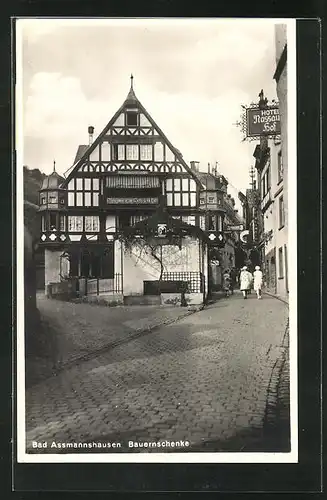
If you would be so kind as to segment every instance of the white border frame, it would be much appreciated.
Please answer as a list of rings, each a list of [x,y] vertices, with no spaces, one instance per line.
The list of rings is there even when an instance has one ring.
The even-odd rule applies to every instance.
[[[16,158],[17,163],[16,174],[16,221],[17,293],[16,297],[17,309],[17,371],[16,375],[17,385],[17,463],[298,463],[298,398],[297,375],[297,194],[297,185],[296,181],[297,165],[296,77],[296,19],[259,19],[260,23],[275,23],[287,25],[287,59],[288,143],[288,255],[293,257],[289,260],[289,282],[290,360],[290,395],[291,453],[258,453],[209,452],[149,453],[119,453],[105,454],[101,453],[67,454],[26,454],[25,449],[25,370],[24,337],[24,218],[23,195],[23,157],[23,117],[22,22],[27,20],[19,17],[16,21],[16,78],[15,82]],[[151,25],[159,25],[167,21],[174,23],[213,22],[217,19],[191,18],[184,19],[172,18],[151,18]],[[148,23],[150,18],[134,19],[117,19],[122,25],[128,26],[144,22]],[[89,24],[91,19],[83,18],[68,18],[73,25]],[[107,23],[110,18],[92,19],[93,24]],[[232,22],[245,22],[256,18],[236,19]],[[47,22],[62,18],[42,18],[42,22]],[[39,18],[26,18],[29,23]],[[227,18],[220,21],[232,20]]]

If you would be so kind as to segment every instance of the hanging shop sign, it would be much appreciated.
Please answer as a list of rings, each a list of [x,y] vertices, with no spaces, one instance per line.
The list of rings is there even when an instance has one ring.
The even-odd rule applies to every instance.
[[[159,237],[166,237],[167,233],[167,224],[158,224],[157,227],[157,233]]]
[[[250,234],[249,230],[245,230],[240,233],[240,238],[241,242],[246,243],[248,243],[249,242]]]
[[[243,231],[244,227],[244,225],[243,224],[239,224],[237,225],[227,225],[227,231]]]
[[[261,109],[257,106],[258,107],[250,107],[245,109],[246,117],[246,137],[273,136],[280,135],[281,131],[280,122],[279,106],[269,106],[265,109]]]
[[[233,124],[242,129],[243,135],[243,141],[248,140],[248,141],[257,140],[263,137],[267,138],[275,138],[281,134],[281,126],[279,106],[278,102],[274,100],[269,102],[264,96],[263,91],[259,95],[261,100],[257,103],[252,102],[248,105],[242,105],[242,113],[240,119]]]

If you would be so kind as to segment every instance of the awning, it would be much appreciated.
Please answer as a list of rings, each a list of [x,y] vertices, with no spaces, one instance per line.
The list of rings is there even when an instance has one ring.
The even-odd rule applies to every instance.
[[[160,188],[160,182],[158,177],[141,175],[143,176],[118,175],[116,175],[106,177],[106,187],[111,188],[133,189],[146,188]]]

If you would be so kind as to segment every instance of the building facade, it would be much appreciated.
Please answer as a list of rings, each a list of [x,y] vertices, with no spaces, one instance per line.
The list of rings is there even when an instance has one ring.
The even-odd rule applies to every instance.
[[[279,295],[285,295],[288,291],[287,245],[287,233],[283,186],[283,171],[281,143],[280,139],[272,140],[261,139],[260,146],[256,147],[255,152],[256,162],[255,166],[258,172],[258,176],[260,199],[260,212],[263,219],[263,231],[259,232],[259,247],[263,264],[265,284],[268,290]]]
[[[89,145],[80,145],[73,165],[63,180],[55,171],[44,180],[40,195],[41,229],[40,242],[45,254],[45,285],[67,283],[77,288],[80,295],[99,295],[110,297],[116,301],[129,303],[128,298],[153,294],[154,287],[150,285],[159,280],[166,283],[165,293],[160,294],[163,301],[169,300],[176,290],[172,284],[185,281],[188,285],[188,301],[196,303],[204,300],[209,288],[208,275],[208,242],[215,240],[216,246],[223,246],[222,223],[217,214],[216,223],[212,229],[200,206],[201,193],[204,189],[195,171],[185,162],[181,153],[174,147],[137,98],[131,81],[131,88],[125,101],[95,140],[93,140],[94,127],[89,127]],[[161,206],[162,221],[158,219],[158,230],[155,237],[164,237],[168,226],[173,230],[178,227],[180,231],[178,242],[165,239],[155,240],[155,245],[135,244],[129,250],[120,237],[127,228],[137,227],[143,221],[150,220],[158,211]],[[191,231],[195,226],[200,231]]]
[[[289,222],[288,213],[288,135],[287,130],[288,126],[287,113],[287,29],[286,25],[275,25],[276,66],[274,76],[279,104],[279,108],[281,127],[281,131],[280,142],[274,145],[275,149],[273,156],[273,168],[276,181],[276,208],[278,224],[278,230],[276,238],[276,251],[278,256],[277,265],[277,273],[278,277],[277,284],[277,293],[283,295],[288,294],[289,290],[288,273],[288,226]]]

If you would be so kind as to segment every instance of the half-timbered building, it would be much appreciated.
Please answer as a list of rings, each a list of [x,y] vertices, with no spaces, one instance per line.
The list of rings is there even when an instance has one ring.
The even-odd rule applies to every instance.
[[[161,296],[168,302],[175,290],[167,285],[176,282],[187,282],[190,302],[202,302],[208,287],[208,250],[206,242],[207,233],[200,228],[203,213],[200,208],[200,191],[204,188],[197,175],[185,161],[181,153],[172,144],[135,95],[131,76],[131,87],[126,99],[99,135],[93,140],[94,128],[89,126],[89,145],[79,145],[74,163],[63,180],[55,171],[45,180],[40,193],[41,228],[40,243],[45,249],[45,285],[74,281],[80,294],[110,296],[126,303],[132,303],[132,298],[156,293],[149,283],[158,281],[159,277],[167,286],[161,286]],[[162,207],[170,221],[181,220],[185,225],[178,243],[164,240],[160,247],[160,259],[144,247],[136,246],[128,251],[118,236],[126,227],[131,227],[152,216],[158,211],[158,207]],[[213,229],[217,242],[222,240],[222,235],[218,235],[220,226]],[[198,232],[184,230],[191,226],[199,228]],[[164,267],[160,275],[159,259]]]

